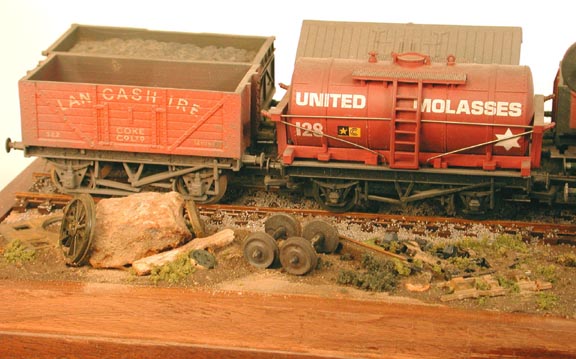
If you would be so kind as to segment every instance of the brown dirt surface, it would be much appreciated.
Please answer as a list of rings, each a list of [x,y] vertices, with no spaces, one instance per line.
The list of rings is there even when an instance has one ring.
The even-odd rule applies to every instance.
[[[456,267],[454,277],[471,277],[473,290],[491,289],[484,286],[485,277],[502,283],[503,289],[499,296],[482,295],[465,299],[445,301],[448,295],[457,293],[447,287],[447,274],[437,272],[430,266],[409,275],[399,275],[393,287],[382,287],[385,291],[366,290],[368,281],[358,286],[341,284],[343,273],[366,273],[363,263],[367,254],[376,261],[389,259],[388,257],[343,240],[341,249],[334,254],[320,254],[318,268],[304,276],[293,276],[286,273],[278,263],[265,270],[253,268],[242,257],[242,241],[250,233],[259,228],[235,229],[236,237],[233,244],[214,253],[217,261],[216,268],[210,270],[196,269],[192,274],[174,279],[134,275],[129,268],[122,270],[94,269],[88,266],[77,268],[66,266],[63,255],[57,244],[58,222],[54,222],[44,231],[34,236],[25,234],[23,228],[34,227],[33,218],[39,217],[32,212],[10,216],[2,224],[20,228],[18,235],[23,235],[22,248],[35,252],[30,260],[22,259],[8,260],[9,244],[0,232],[0,279],[15,280],[69,281],[126,284],[142,286],[200,288],[245,292],[300,294],[374,300],[405,303],[422,303],[468,309],[508,312],[518,312],[576,319],[576,288],[574,281],[576,270],[573,263],[560,263],[559,258],[574,258],[574,248],[566,245],[552,246],[532,243],[519,252],[506,248],[498,250],[497,255],[489,258],[490,268],[486,269],[475,267],[473,272],[465,272]],[[520,290],[518,278],[525,284],[540,285],[547,282],[552,289]],[[216,225],[208,225],[208,230],[215,231]],[[486,270],[492,277],[480,276]],[[461,262],[452,266],[463,266]],[[53,232],[47,237],[41,236]]]
[[[495,253],[484,253],[485,248],[475,248],[477,256],[489,254],[491,276],[508,284],[502,296],[489,295],[449,301],[441,300],[454,293],[446,289],[446,274],[427,267],[408,275],[397,276],[394,285],[385,291],[361,290],[357,286],[339,284],[343,273],[366,274],[365,263],[379,263],[388,257],[345,240],[335,254],[320,254],[317,268],[305,276],[290,276],[276,263],[269,269],[255,269],[242,256],[242,242],[248,234],[261,229],[261,219],[234,229],[236,237],[231,245],[214,252],[217,264],[214,269],[196,269],[190,274],[173,277],[136,276],[129,268],[112,270],[68,267],[58,245],[59,213],[42,216],[31,210],[22,214],[12,213],[0,226],[0,343],[0,357],[23,358],[33,356],[39,358],[64,357],[103,358],[113,353],[127,358],[184,357],[277,358],[363,357],[426,358],[465,357],[500,358],[568,358],[576,356],[576,347],[570,337],[576,328],[575,268],[558,260],[573,258],[574,247],[541,245],[535,242],[524,247],[500,246]],[[453,277],[472,281],[474,290],[487,290],[488,280],[475,269],[472,273],[461,272]],[[527,283],[551,283],[551,289],[517,291],[511,278],[525,278]],[[375,232],[364,234],[354,226],[338,223],[339,231],[362,240],[379,235]],[[219,215],[217,221],[205,218],[208,232],[232,226],[235,221]],[[452,263],[455,271],[470,267],[467,263]],[[371,277],[362,286],[383,284]]]

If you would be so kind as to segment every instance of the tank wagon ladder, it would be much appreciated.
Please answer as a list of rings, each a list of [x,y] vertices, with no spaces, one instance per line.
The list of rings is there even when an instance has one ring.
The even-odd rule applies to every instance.
[[[393,79],[393,85],[394,93],[390,135],[390,157],[389,162],[390,168],[401,169],[419,169],[419,162],[421,118],[421,110],[423,82],[420,78],[416,83],[417,88],[414,87],[414,81],[409,81],[398,79]],[[411,94],[400,93],[400,89],[411,89]],[[413,94],[415,88],[417,93]]]

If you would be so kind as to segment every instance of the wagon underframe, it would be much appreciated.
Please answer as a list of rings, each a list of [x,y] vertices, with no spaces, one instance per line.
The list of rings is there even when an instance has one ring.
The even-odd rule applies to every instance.
[[[313,161],[295,161],[293,165],[285,167],[285,174],[290,182],[301,184],[307,183],[311,184],[312,195],[327,209],[334,211],[347,211],[362,201],[373,201],[399,205],[405,205],[412,202],[435,198],[440,200],[450,212],[456,210],[454,201],[458,198],[464,212],[482,212],[493,209],[497,202],[497,192],[506,191],[508,200],[523,200],[537,196],[541,201],[554,201],[556,194],[556,188],[540,181],[536,176],[522,177],[518,171],[499,171],[491,172],[467,169],[421,169],[414,171],[392,169],[382,166],[369,166],[349,163],[329,166]],[[309,183],[307,178],[314,178]]]
[[[102,195],[121,196],[136,193],[150,187],[166,190],[175,190],[187,197],[199,202],[211,202],[218,201],[225,194],[229,173],[238,171],[241,166],[240,160],[225,158],[213,158],[186,156],[149,154],[130,152],[99,151],[53,148],[39,147],[26,147],[25,152],[27,156],[43,157],[49,161],[52,166],[51,174],[54,183],[63,193],[86,193]]]

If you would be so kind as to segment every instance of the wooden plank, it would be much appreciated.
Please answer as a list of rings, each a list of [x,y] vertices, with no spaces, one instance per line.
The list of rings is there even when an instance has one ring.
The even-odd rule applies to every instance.
[[[576,321],[562,318],[452,309],[440,306],[412,305],[378,301],[353,299],[342,293],[336,296],[294,295],[177,288],[142,287],[114,284],[79,282],[0,281],[0,358],[52,358],[56,357],[95,358],[115,357],[130,358],[170,357],[179,359],[194,353],[201,358],[241,358],[262,357],[262,353],[281,358],[310,358],[315,357],[348,358],[356,357],[369,358],[495,358],[572,358],[576,356],[576,343],[572,338],[576,328]]]

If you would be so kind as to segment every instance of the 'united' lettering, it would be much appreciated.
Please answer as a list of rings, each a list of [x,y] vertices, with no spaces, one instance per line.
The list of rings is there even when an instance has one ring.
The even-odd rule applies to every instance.
[[[296,106],[321,107],[326,108],[330,107],[332,108],[355,109],[362,109],[366,107],[366,96],[359,94],[347,94],[327,93],[301,92],[297,91],[295,95],[296,99]]]

